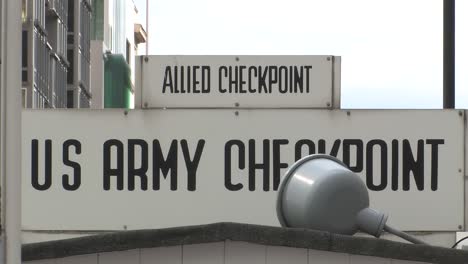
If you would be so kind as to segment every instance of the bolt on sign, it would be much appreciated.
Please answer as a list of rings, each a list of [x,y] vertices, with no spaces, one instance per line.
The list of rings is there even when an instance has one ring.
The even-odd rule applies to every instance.
[[[339,91],[340,77],[340,62],[339,57],[329,56],[150,56],[140,58],[141,62],[136,71],[137,85],[141,91],[141,103],[143,108],[182,107],[221,108],[244,107],[267,108],[324,108],[339,107],[339,105],[333,106],[334,91]]]
[[[315,153],[325,153],[338,157],[360,176],[370,190],[371,206],[389,214],[393,223],[405,230],[453,231],[463,224],[464,113],[451,110],[322,110],[288,109],[240,110],[178,109],[174,110],[134,110],[125,115],[123,110],[96,111],[91,116],[88,111],[38,111],[24,110],[23,115],[23,228],[30,230],[118,230],[126,226],[130,229],[170,227],[226,221],[279,226],[276,216],[275,204],[278,187],[287,168],[303,156]]]

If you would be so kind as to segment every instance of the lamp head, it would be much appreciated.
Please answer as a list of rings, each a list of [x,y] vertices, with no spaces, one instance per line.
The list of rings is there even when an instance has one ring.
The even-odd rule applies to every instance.
[[[282,226],[287,227],[306,228],[326,231],[334,233],[351,235],[360,230],[378,237],[381,233],[388,217],[383,214],[369,208],[369,197],[367,188],[360,177],[347,168],[345,164],[336,158],[328,155],[316,154],[303,158],[292,165],[286,173],[278,192],[277,203],[277,216]]]

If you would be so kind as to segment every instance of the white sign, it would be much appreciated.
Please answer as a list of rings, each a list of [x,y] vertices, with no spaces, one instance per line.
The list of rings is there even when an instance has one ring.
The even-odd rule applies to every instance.
[[[275,207],[277,189],[286,168],[299,158],[311,153],[329,153],[342,160],[361,176],[370,190],[371,207],[390,214],[389,223],[405,230],[457,230],[459,225],[463,225],[464,122],[458,111],[442,110],[359,110],[352,111],[329,110],[137,110],[124,114],[124,110],[88,111],[23,111],[23,228],[30,230],[110,230],[171,227],[225,221],[278,226]]]
[[[339,91],[340,73],[339,57],[327,56],[151,56],[140,57],[141,61],[136,73],[137,83],[137,91],[141,91],[141,98],[137,99],[142,108],[182,107],[223,108],[245,107],[254,108],[279,108],[283,107],[302,108],[339,108],[338,99],[333,101],[334,90]],[[335,98],[340,94],[336,92]]]

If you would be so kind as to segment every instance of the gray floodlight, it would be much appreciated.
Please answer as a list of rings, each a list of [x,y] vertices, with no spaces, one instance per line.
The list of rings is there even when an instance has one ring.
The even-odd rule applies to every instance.
[[[289,168],[279,188],[277,202],[277,215],[282,226],[287,227],[305,228],[326,231],[340,234],[353,235],[359,230],[379,238],[384,230],[416,244],[425,244],[423,241],[397,230],[386,224],[388,216],[369,207],[369,197],[367,188],[362,180],[343,163],[335,157],[322,154],[315,154],[302,158]]]

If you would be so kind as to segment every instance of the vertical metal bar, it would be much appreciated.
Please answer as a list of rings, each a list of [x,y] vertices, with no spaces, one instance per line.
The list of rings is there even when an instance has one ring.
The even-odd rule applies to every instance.
[[[148,56],[149,52],[149,0],[146,0],[146,56]]]
[[[0,102],[0,161],[1,195],[2,239],[3,245],[0,263],[12,264],[15,263],[21,263],[21,240],[20,236],[21,224],[21,110],[21,55],[22,51],[21,38],[22,33],[21,14],[21,9],[22,1],[1,0],[1,63]]]
[[[455,0],[444,0],[443,7],[443,75],[443,105],[444,109],[451,109],[455,108]]]

